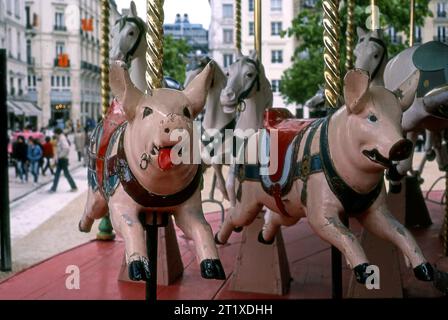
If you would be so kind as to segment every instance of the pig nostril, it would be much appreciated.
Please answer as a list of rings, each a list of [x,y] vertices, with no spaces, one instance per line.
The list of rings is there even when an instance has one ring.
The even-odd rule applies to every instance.
[[[169,128],[165,128],[164,131],[165,133],[169,133],[170,131],[170,129]]]
[[[407,158],[411,155],[412,151],[413,145],[411,141],[406,139],[403,139],[392,146],[392,147],[389,154],[390,160],[398,161],[403,160]]]

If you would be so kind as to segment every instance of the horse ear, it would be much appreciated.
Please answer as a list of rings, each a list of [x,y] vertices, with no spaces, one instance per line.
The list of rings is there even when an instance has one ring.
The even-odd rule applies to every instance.
[[[382,39],[383,37],[383,33],[382,29],[375,29],[372,33],[373,37],[374,37],[378,39]]]
[[[250,55],[250,58],[255,61],[259,60],[258,59],[258,55],[256,50],[253,50]]]
[[[243,55],[240,49],[237,49],[236,52],[236,60],[237,60],[243,57]]]
[[[137,11],[136,5],[134,1],[131,1],[130,8],[131,16],[136,17],[138,16]]]
[[[360,38],[366,35],[366,31],[362,28],[358,26],[357,28],[357,32],[358,38]]]
[[[215,65],[213,61],[210,61],[204,69],[188,84],[186,88],[183,92],[187,98],[190,102],[194,117],[201,112],[205,105],[207,95],[212,83],[214,72]]]
[[[131,80],[127,69],[125,64],[121,61],[117,61],[110,64],[109,82],[111,89],[112,93],[123,107],[127,118],[130,122],[134,119],[139,101],[143,95],[141,91],[135,87]]]
[[[344,79],[344,96],[348,113],[352,113],[357,114],[363,111],[365,105],[363,97],[365,97],[370,85],[370,77],[367,71],[359,69],[354,69],[347,73]]]

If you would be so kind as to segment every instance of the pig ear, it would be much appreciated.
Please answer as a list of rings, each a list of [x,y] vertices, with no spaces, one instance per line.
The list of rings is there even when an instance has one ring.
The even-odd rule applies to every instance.
[[[365,105],[362,101],[366,94],[369,88],[370,82],[370,78],[368,72],[360,69],[354,69],[347,73],[344,79],[344,96],[347,109],[348,112],[356,114],[362,112]]]
[[[131,121],[135,116],[136,110],[139,101],[144,94],[136,88],[132,82],[125,64],[121,61],[117,61],[110,64],[109,82],[110,86],[113,94],[121,104],[122,104],[127,117]]]
[[[210,61],[201,73],[198,75],[191,81],[183,92],[187,98],[190,102],[193,113],[193,117],[200,113],[204,107],[206,100],[207,95],[211,85],[214,73],[215,66],[213,61]]]

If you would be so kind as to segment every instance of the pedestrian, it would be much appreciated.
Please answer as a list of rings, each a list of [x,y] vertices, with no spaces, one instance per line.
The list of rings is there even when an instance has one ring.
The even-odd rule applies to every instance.
[[[43,156],[45,163],[43,167],[42,172],[43,176],[47,175],[46,174],[47,169],[49,169],[52,175],[54,175],[54,171],[52,167],[52,161],[54,157],[54,149],[52,141],[51,143],[51,139],[48,135],[45,139],[45,142],[42,147],[43,149]]]
[[[32,174],[34,178],[33,185],[38,185],[39,167],[39,163],[42,157],[42,150],[40,146],[37,143],[36,139],[32,138],[29,138],[28,155],[28,160],[30,164],[30,169]]]
[[[70,149],[68,140],[64,133],[62,129],[58,127],[54,131],[55,137],[56,135],[57,145],[56,161],[57,165],[52,188],[48,192],[52,193],[56,192],[61,172],[62,170],[71,188],[72,193],[78,190],[76,185],[70,173],[68,168],[69,162],[68,156],[69,156]]]
[[[85,140],[85,132],[79,127],[78,127],[75,134],[74,141],[74,142],[78,157],[78,162],[82,162],[81,161],[84,156]]]
[[[20,181],[21,183],[28,182],[28,174],[26,166],[26,163],[28,159],[28,147],[26,143],[25,144],[25,140],[24,136],[20,135],[19,137],[18,135],[16,142],[13,143],[13,147],[12,156],[15,161],[17,168],[19,176]]]

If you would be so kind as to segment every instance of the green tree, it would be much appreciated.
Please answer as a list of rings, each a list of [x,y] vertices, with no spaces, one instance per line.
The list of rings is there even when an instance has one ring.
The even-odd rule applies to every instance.
[[[303,103],[315,94],[320,85],[324,84],[323,68],[324,64],[323,55],[322,1],[318,1],[314,9],[302,9],[293,21],[291,27],[282,35],[296,38],[299,44],[292,58],[293,64],[290,68],[286,70],[282,78],[281,93],[288,103]],[[410,13],[409,0],[377,0],[376,4],[380,11],[380,23],[382,29],[392,26],[398,31],[404,31],[409,37],[409,19]],[[366,28],[366,22],[370,14],[365,11],[370,6],[370,0],[356,0],[355,13],[355,26]],[[345,5],[340,11],[341,27],[341,39],[340,44],[341,52],[341,62],[340,69],[344,74],[346,38],[345,34],[346,30],[347,10]],[[423,25],[424,18],[432,15],[428,7],[429,0],[416,0],[416,25]],[[406,47],[402,44],[393,44],[386,35],[386,41],[388,45],[389,59]]]
[[[164,75],[171,77],[175,79],[181,83],[184,83],[185,79],[187,57],[191,49],[187,42],[183,39],[178,40],[174,38],[170,35],[164,37],[164,52],[163,67]]]

